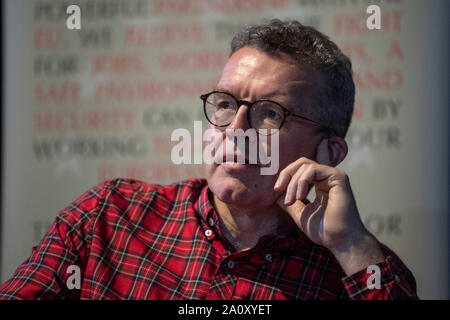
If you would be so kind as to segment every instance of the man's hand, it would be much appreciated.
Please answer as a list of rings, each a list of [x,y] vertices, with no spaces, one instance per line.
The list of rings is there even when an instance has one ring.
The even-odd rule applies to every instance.
[[[335,256],[347,274],[352,274],[370,265],[383,261],[384,256],[377,241],[365,228],[360,218],[347,174],[329,165],[329,160],[327,139],[324,139],[318,147],[317,162],[306,158],[300,158],[282,170],[273,190],[283,193],[277,202],[280,207],[290,214],[299,228],[314,242],[329,249]],[[310,203],[305,205],[301,200],[305,199],[313,185],[315,189],[315,199]]]

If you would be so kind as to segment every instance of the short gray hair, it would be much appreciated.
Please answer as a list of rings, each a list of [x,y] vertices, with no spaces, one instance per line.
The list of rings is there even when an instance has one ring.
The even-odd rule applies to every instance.
[[[313,28],[291,20],[283,22],[276,18],[265,24],[250,26],[241,31],[232,39],[230,56],[238,50],[246,46],[252,47],[273,56],[286,55],[299,65],[304,64],[310,65],[324,76],[324,83],[320,90],[321,94],[317,99],[317,110],[318,122],[325,126],[333,129],[338,136],[345,137],[351,122],[354,107],[355,87],[352,75],[352,65],[350,59],[342,53],[338,46],[325,35]]]

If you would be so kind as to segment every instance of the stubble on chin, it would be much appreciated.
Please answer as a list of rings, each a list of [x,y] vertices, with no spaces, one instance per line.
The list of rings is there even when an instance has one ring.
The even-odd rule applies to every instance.
[[[258,173],[252,173],[240,175],[235,175],[227,174],[219,165],[208,165],[206,169],[206,174],[208,185],[212,193],[222,202],[239,206],[259,206],[263,204],[269,206],[276,201],[277,196],[273,190],[273,186],[275,182],[275,176],[262,176]]]

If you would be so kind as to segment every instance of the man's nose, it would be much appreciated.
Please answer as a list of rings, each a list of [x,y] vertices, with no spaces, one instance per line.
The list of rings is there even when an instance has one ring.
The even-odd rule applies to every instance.
[[[238,109],[236,114],[233,119],[228,128],[233,129],[241,129],[245,131],[250,128],[249,120],[247,116],[248,112],[248,106],[243,104]]]

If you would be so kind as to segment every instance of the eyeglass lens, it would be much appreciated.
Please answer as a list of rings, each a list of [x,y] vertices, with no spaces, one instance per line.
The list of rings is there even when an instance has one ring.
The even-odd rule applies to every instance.
[[[212,124],[220,127],[229,125],[232,121],[237,112],[238,108],[236,99],[232,96],[225,93],[212,93],[207,98],[205,102],[205,113],[208,119]],[[279,129],[283,120],[284,114],[282,108],[278,105],[269,101],[259,101],[253,104],[249,112],[249,122],[252,127],[257,130],[264,129]]]

